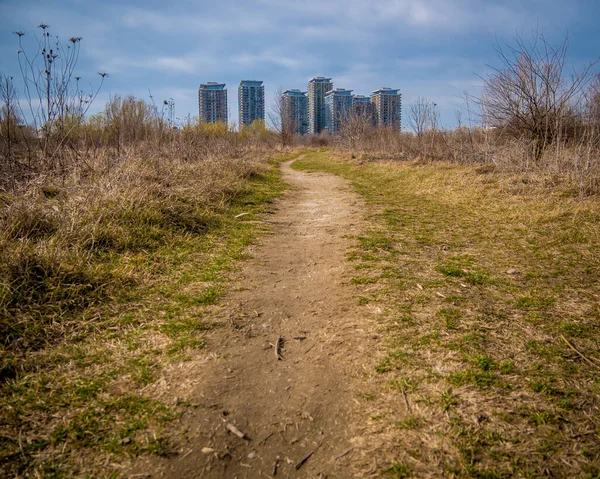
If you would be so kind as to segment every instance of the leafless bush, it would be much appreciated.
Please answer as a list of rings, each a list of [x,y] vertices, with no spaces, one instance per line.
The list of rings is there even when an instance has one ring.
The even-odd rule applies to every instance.
[[[293,120],[293,116],[286,106],[283,95],[283,91],[280,87],[275,94],[275,100],[268,115],[268,118],[272,128],[278,133],[281,145],[283,147],[289,146],[293,143],[296,132],[297,126]]]
[[[39,27],[42,33],[29,52],[24,42],[24,32],[14,32],[18,37],[19,46],[18,59],[23,82],[23,91],[27,106],[27,115],[38,134],[40,141],[37,147],[46,168],[65,168],[61,156],[62,151],[66,148],[73,132],[81,125],[88,110],[98,93],[107,74],[99,73],[101,79],[97,88],[89,92],[84,92],[80,84],[80,77],[75,74],[75,70],[79,56],[81,37],[70,37],[67,42],[61,41],[58,36],[51,35],[49,25],[41,23]]]
[[[75,72],[79,55],[81,37],[72,37],[66,42],[51,34],[48,24],[40,24],[41,36],[28,37],[21,31],[13,32],[18,38],[18,57],[20,84],[15,84],[13,76],[3,75],[0,98],[2,115],[2,147],[0,151],[3,174],[0,180],[0,189],[19,181],[30,180],[36,176],[50,171],[66,173],[71,166],[66,160],[77,156],[74,143],[76,134],[83,124],[87,112],[98,93],[107,74],[102,72],[98,87],[85,93],[80,84],[81,79]],[[19,102],[15,101],[17,96],[23,99]],[[27,42],[27,38],[32,38],[32,42]]]
[[[573,128],[574,113],[580,106],[587,87],[592,77],[591,71],[597,60],[591,63],[581,71],[568,76],[565,73],[567,62],[567,38],[557,47],[552,46],[541,33],[536,33],[529,42],[520,37],[516,38],[514,45],[505,47],[498,46],[497,51],[502,67],[492,68],[492,73],[483,79],[485,84],[483,93],[479,100],[485,125],[502,129],[504,133],[514,138],[521,138],[529,141],[533,150],[534,161],[539,161],[547,148],[558,144],[568,138],[568,130]]]
[[[408,120],[408,124],[419,139],[431,128],[432,111],[433,103],[429,99],[422,97],[418,97],[414,102],[409,105]]]
[[[352,149],[357,149],[369,141],[369,137],[373,135],[374,129],[372,116],[369,111],[353,111],[347,115],[341,125],[341,128],[338,137],[340,142],[345,146]]]
[[[116,96],[110,99],[105,108],[104,113],[104,123],[103,127],[106,133],[108,145],[120,148],[125,145],[131,145],[142,141],[146,141],[153,136],[160,136],[166,131],[167,127],[166,122],[155,114],[153,107],[144,101],[131,96],[123,98]]]
[[[19,121],[16,105],[17,99],[12,77],[0,75],[0,100],[2,103],[0,107],[0,138],[2,141],[2,156],[5,160],[4,164],[0,166],[0,170],[9,173],[14,169],[14,149],[15,145],[18,141]]]

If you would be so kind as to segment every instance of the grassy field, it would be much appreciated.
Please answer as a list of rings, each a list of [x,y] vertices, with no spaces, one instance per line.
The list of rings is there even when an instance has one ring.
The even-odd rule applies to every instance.
[[[347,255],[356,272],[352,281],[361,291],[356,303],[380,313],[381,349],[374,376],[356,396],[385,445],[381,448],[390,477],[560,477],[599,478],[600,470],[600,200],[596,197],[581,199],[568,190],[529,176],[499,174],[489,168],[438,163],[431,164],[374,162],[325,151],[312,151],[293,165],[298,169],[332,172],[350,180],[369,205],[368,228],[358,239],[360,246]]]
[[[119,463],[125,458],[143,453],[170,455],[171,447],[160,432],[189,405],[169,395],[161,398],[159,381],[165,370],[186,362],[206,343],[208,331],[215,326],[204,318],[226,289],[246,248],[265,228],[257,219],[272,209],[271,203],[284,189],[278,166],[283,156],[271,160],[224,158],[201,162],[165,162],[161,173],[151,165],[125,161],[107,177],[76,179],[70,184],[46,185],[27,193],[0,198],[4,203],[1,238],[0,343],[0,475],[7,477],[119,477]]]
[[[557,477],[600,478],[600,199],[584,198],[541,177],[499,173],[490,168],[441,163],[379,162],[321,150],[312,150],[294,164],[296,168],[334,173],[350,180],[368,204],[366,227],[347,257],[355,271],[351,283],[358,292],[356,305],[377,316],[380,341],[376,365],[356,397],[381,444],[375,452],[389,477]],[[271,211],[271,203],[284,189],[277,164],[290,155],[267,162],[232,158],[203,162],[166,162],[160,172],[154,166],[126,162],[106,176],[74,179],[73,184],[42,184],[26,193],[0,197],[4,207],[0,222],[0,475],[11,477],[120,477],[120,464],[129,457],[141,454],[169,455],[174,451],[164,432],[189,404],[161,388],[161,377],[191,363],[209,339],[218,303],[246,250],[265,228],[257,219]]]

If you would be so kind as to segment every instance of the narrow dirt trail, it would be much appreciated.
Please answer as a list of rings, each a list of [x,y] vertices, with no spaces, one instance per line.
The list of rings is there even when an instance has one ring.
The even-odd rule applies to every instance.
[[[245,264],[241,278],[227,297],[221,315],[229,325],[210,334],[209,346],[213,358],[186,370],[183,380],[196,383],[187,400],[197,405],[179,420],[186,439],[178,439],[182,450],[177,456],[165,459],[153,458],[137,461],[133,472],[153,477],[183,478],[348,477],[364,473],[367,453],[361,433],[366,417],[357,411],[357,385],[372,371],[370,351],[376,336],[372,334],[373,324],[357,306],[349,280],[352,269],[345,257],[352,240],[347,237],[359,231],[363,206],[360,199],[347,182],[335,176],[294,171],[288,162],[282,166],[285,181],[293,188],[280,202],[276,212],[270,219],[272,230],[252,252],[253,258]],[[248,435],[244,440],[227,430],[228,423]],[[275,349],[279,337],[282,341],[282,359],[277,359]]]

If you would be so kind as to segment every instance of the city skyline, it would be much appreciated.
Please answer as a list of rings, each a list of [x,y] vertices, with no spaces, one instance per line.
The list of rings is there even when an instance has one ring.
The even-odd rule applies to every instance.
[[[48,0],[42,3],[31,0],[4,0],[0,5],[0,72],[20,78],[17,61],[18,39],[11,32],[23,30],[25,46],[30,46],[41,22],[49,24],[52,32],[65,40],[72,36],[83,36],[77,72],[87,90],[99,83],[98,71],[110,73],[89,113],[101,111],[109,97],[131,95],[150,101],[149,90],[158,103],[173,97],[176,118],[198,115],[198,81],[215,79],[228,84],[229,120],[238,120],[237,85],[242,78],[257,78],[266,82],[265,110],[271,110],[277,89],[306,89],[306,84],[315,73],[334,77],[337,87],[347,88],[364,95],[381,86],[402,86],[403,104],[408,105],[419,97],[427,97],[439,106],[442,126],[455,126],[457,109],[466,114],[463,92],[478,94],[482,82],[478,75],[486,76],[490,66],[499,67],[496,45],[512,44],[517,33],[528,39],[532,30],[542,31],[553,45],[559,44],[569,34],[569,69],[580,68],[596,58],[600,49],[600,33],[595,27],[600,5],[589,0],[576,0],[572,2],[545,1],[543,10],[535,1],[497,0],[383,0],[374,5],[358,0],[320,2],[308,0],[299,4],[290,0],[249,0],[243,3],[226,0],[218,3],[202,1],[192,3],[176,1],[167,6],[157,1]]]
[[[281,92],[277,109],[269,115],[272,124],[267,126],[284,129],[284,123],[291,125],[295,134],[319,134],[324,131],[334,134],[340,132],[345,120],[354,114],[371,119],[372,125],[376,127],[392,126],[402,130],[402,95],[399,89],[384,87],[372,91],[370,96],[353,94],[353,90],[333,87],[333,79],[329,77],[317,76],[308,81],[307,90],[291,89]],[[226,84],[213,81],[201,84],[198,92],[199,112],[198,120],[205,123],[223,122],[230,127],[235,126],[239,129],[252,124],[256,120],[265,121],[265,86],[262,80],[240,80],[238,88],[238,122],[230,120],[227,107]]]

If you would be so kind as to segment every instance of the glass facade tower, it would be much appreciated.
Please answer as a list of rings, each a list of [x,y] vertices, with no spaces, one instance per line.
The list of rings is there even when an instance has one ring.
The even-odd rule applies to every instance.
[[[316,77],[309,81],[308,86],[308,132],[311,134],[319,134],[325,127],[325,94],[333,89],[332,78]]]
[[[308,133],[308,99],[305,92],[296,89],[284,91],[281,98],[281,105],[282,127],[287,127],[297,134],[303,135]]]
[[[239,83],[238,92],[239,124],[240,128],[245,125],[249,125],[256,120],[264,120],[265,116],[265,95],[263,81],[248,80],[244,80]]]
[[[215,123],[219,122],[228,123],[227,96],[227,91],[224,84],[212,82],[200,85],[199,92],[199,118],[201,122],[208,123]]]
[[[341,89],[339,88],[327,92],[325,96],[325,128],[332,134],[339,132],[350,114],[352,110],[352,105],[353,101],[352,90]]]
[[[376,126],[383,127],[393,127],[399,130],[401,129],[401,113],[402,97],[398,89],[393,89],[384,87],[372,92],[371,97],[371,102],[373,105],[373,112]]]

